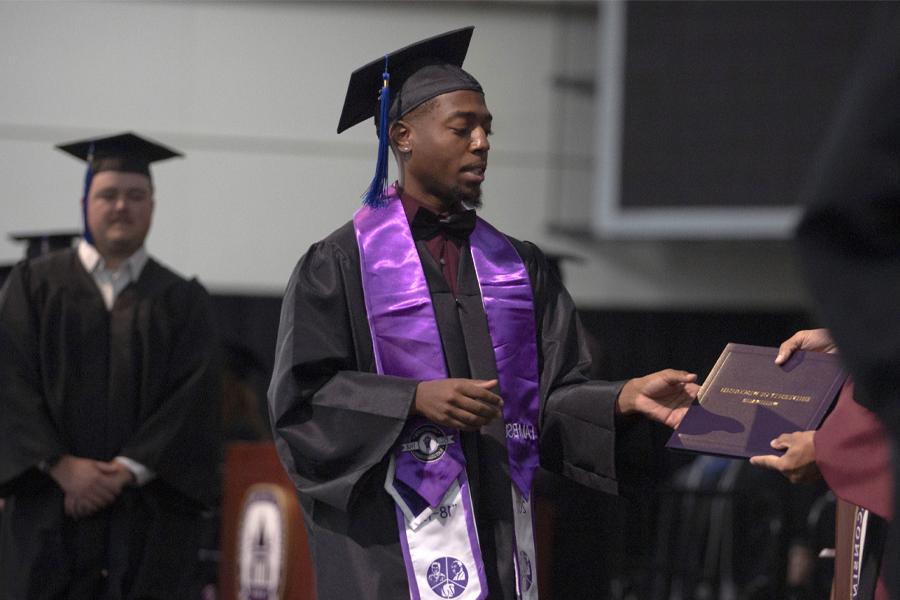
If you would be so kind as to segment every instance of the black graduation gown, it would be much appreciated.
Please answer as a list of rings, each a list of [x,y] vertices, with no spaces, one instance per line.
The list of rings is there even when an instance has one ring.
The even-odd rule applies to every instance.
[[[854,379],[856,400],[877,414],[888,429],[893,443],[893,474],[895,488],[900,480],[900,99],[900,4],[882,2],[875,11],[876,23],[860,57],[855,74],[840,103],[838,113],[807,192],[808,207],[797,230],[797,244],[816,309],[831,332]],[[900,524],[895,520],[900,511],[900,493],[894,493],[894,516],[885,557],[885,571],[892,598],[900,598]]]
[[[274,372],[269,392],[270,413],[280,457],[299,492],[315,566],[319,598],[401,598],[409,594],[393,503],[383,488],[389,454],[406,422],[418,380],[377,375],[362,291],[358,247],[351,222],[314,246],[300,259],[289,281],[283,303]],[[534,292],[542,399],[541,403],[541,465],[589,487],[614,494],[617,490],[614,466],[614,403],[622,384],[587,380],[590,359],[572,301],[535,245],[511,239],[527,268]],[[514,598],[515,588],[512,560],[512,514],[503,434],[488,429],[462,436],[484,558],[492,598]],[[450,375],[490,379],[497,372],[468,246],[461,253],[458,297],[454,298],[421,241],[418,249],[429,284]]]
[[[0,595],[5,599],[64,597],[177,598],[196,558],[202,523],[199,512],[216,497],[219,454],[219,394],[208,295],[198,282],[184,280],[150,258],[138,279],[122,292],[111,312],[106,309],[98,289],[72,249],[17,264],[0,296],[0,496],[7,496],[0,539]],[[78,521],[64,517],[62,490],[37,468],[40,462],[63,453],[106,461],[122,454],[144,465],[157,475],[144,487],[126,489],[110,508]],[[104,585],[99,569],[107,569],[108,596],[93,585]]]
[[[895,431],[900,432],[900,259],[900,85],[900,5],[885,2],[876,13],[880,21],[861,57],[856,75],[841,103],[835,124],[812,179],[807,199],[810,203],[797,231],[798,247],[817,308],[831,330],[854,377],[858,402],[880,415]]]

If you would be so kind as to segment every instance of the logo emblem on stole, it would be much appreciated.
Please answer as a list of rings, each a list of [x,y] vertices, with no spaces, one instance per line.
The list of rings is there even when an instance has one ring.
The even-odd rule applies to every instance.
[[[533,579],[532,564],[526,552],[522,551],[520,553],[520,563],[519,563],[521,571],[520,577],[523,590],[526,591],[530,590],[533,583]]]
[[[464,592],[468,583],[468,571],[462,561],[449,555],[437,559],[430,563],[427,574],[427,582],[432,591],[440,598],[456,598]]]
[[[454,435],[447,435],[437,426],[429,423],[415,429],[411,434],[408,442],[402,444],[400,449],[404,452],[409,452],[418,460],[422,462],[431,462],[440,459],[444,454],[448,445],[455,443]]]

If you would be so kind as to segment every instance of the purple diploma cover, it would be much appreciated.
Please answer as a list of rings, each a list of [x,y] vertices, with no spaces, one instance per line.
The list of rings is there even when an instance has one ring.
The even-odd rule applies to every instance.
[[[667,448],[734,457],[747,457],[766,454],[782,454],[770,447],[770,441],[784,433],[817,429],[832,405],[847,375],[837,356],[818,352],[794,351],[787,363],[779,366],[773,363],[779,349],[731,343],[727,345],[703,385],[697,399],[690,407],[682,421],[667,443]]]

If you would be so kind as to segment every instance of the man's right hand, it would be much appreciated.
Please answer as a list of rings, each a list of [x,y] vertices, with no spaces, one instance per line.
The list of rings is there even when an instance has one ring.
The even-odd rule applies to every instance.
[[[420,415],[438,424],[464,430],[477,430],[494,419],[502,417],[502,399],[490,390],[498,385],[497,380],[449,379],[422,381],[418,384],[411,414]]]
[[[49,474],[65,492],[65,511],[67,515],[76,518],[88,516],[110,504],[116,499],[122,488],[102,462],[69,455],[65,455],[50,469]]]

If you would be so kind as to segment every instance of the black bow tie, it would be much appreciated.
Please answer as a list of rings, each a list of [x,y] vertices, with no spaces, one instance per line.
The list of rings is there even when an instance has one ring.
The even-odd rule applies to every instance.
[[[470,210],[445,216],[439,216],[424,208],[420,208],[413,219],[411,229],[414,240],[429,240],[442,233],[446,237],[452,237],[460,241],[466,241],[476,225],[476,210]]]

